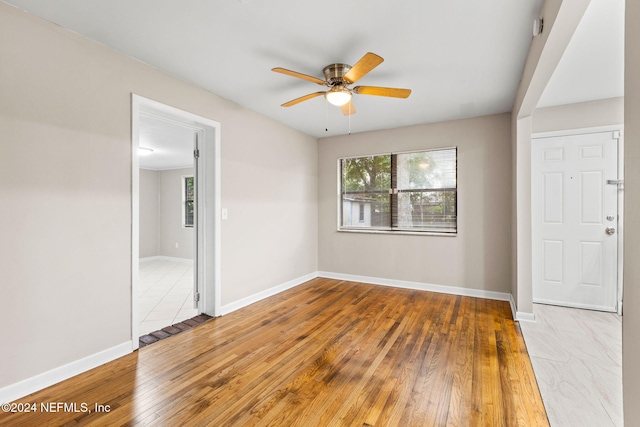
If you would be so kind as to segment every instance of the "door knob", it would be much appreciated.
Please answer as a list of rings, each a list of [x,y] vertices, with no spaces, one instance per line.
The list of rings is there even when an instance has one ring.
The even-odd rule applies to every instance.
[[[605,230],[606,234],[611,235],[615,234],[615,228],[613,227],[607,227]]]

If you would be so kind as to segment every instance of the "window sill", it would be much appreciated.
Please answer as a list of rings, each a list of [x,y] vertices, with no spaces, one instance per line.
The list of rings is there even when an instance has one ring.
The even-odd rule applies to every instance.
[[[364,229],[350,229],[338,228],[337,231],[340,232],[350,233],[373,234],[402,235],[425,236],[433,236],[456,237],[458,232],[446,232],[424,231],[419,232],[417,231],[393,230],[386,230]]]

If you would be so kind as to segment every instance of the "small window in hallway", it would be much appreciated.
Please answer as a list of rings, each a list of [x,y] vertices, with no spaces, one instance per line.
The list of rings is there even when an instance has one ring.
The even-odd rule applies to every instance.
[[[194,195],[195,197],[194,188],[194,176],[182,176],[183,202],[183,220],[182,227],[194,227]]]

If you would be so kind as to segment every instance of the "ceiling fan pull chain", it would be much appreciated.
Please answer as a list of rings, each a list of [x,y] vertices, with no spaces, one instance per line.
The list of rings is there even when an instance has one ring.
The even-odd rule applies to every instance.
[[[328,102],[325,96],[325,131],[328,132]]]

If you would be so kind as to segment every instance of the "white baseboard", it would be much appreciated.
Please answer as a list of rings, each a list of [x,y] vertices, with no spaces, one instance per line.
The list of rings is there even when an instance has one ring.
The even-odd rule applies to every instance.
[[[432,284],[418,282],[406,281],[365,276],[320,271],[318,273],[319,277],[358,282],[401,288],[434,292],[496,300],[505,301],[509,301],[512,299],[510,293],[481,290]]]
[[[618,316],[622,316],[623,314],[623,302],[621,299],[619,302],[618,300],[618,305],[617,312]]]
[[[14,401],[35,392],[67,379],[128,354],[132,352],[132,342],[130,341],[118,345],[86,357],[32,377],[0,389],[0,403],[6,403]]]
[[[518,312],[516,307],[517,307],[515,300],[513,298],[513,294],[510,294],[510,302],[512,313],[513,319],[516,321],[529,322],[536,323],[535,316],[533,313]]]
[[[531,322],[535,323],[536,322],[535,315],[534,313],[518,312],[516,312],[516,316],[514,318],[515,320],[525,322]]]
[[[523,312],[517,312],[517,306],[513,298],[513,294],[510,294],[510,298],[509,300],[511,308],[513,319],[516,321],[527,322],[536,323],[535,314],[531,313]]]
[[[163,256],[155,256],[151,257],[141,258],[138,260],[141,262],[148,262],[158,260],[164,260],[178,262],[190,264],[193,264],[193,259],[189,259],[173,257]]]
[[[489,299],[504,301],[509,301],[515,320],[535,322],[535,316],[531,313],[515,312],[515,303],[510,293],[506,293],[407,281],[321,271],[308,274],[221,307],[221,314],[224,315],[294,287],[318,277],[366,283],[394,287]],[[0,389],[0,403],[10,402],[111,361],[130,353],[132,349],[132,342],[129,341],[68,364]],[[157,259],[166,259],[181,262],[188,262],[192,260],[159,256],[150,258]],[[144,262],[152,259],[146,258],[139,260]]]
[[[516,320],[517,320],[517,308],[516,303],[513,297],[513,294],[510,294],[509,301],[513,319]]]
[[[318,272],[313,272],[282,284],[257,293],[221,307],[221,314],[225,315],[244,307],[279,293],[297,286],[308,281],[318,277]]]
[[[434,292],[473,297],[504,301],[509,301],[513,316],[515,320],[521,320],[517,318],[521,316],[523,321],[533,321],[533,314],[516,312],[515,303],[511,294],[507,293],[473,289],[399,280],[347,274],[319,271],[301,277],[223,306],[220,314],[225,315],[244,307],[299,285],[315,278],[320,277],[394,287],[401,288]]]
[[[171,261],[178,262],[182,263],[193,264],[193,259],[185,258],[181,258],[165,256],[158,256],[158,259],[161,260]]]

